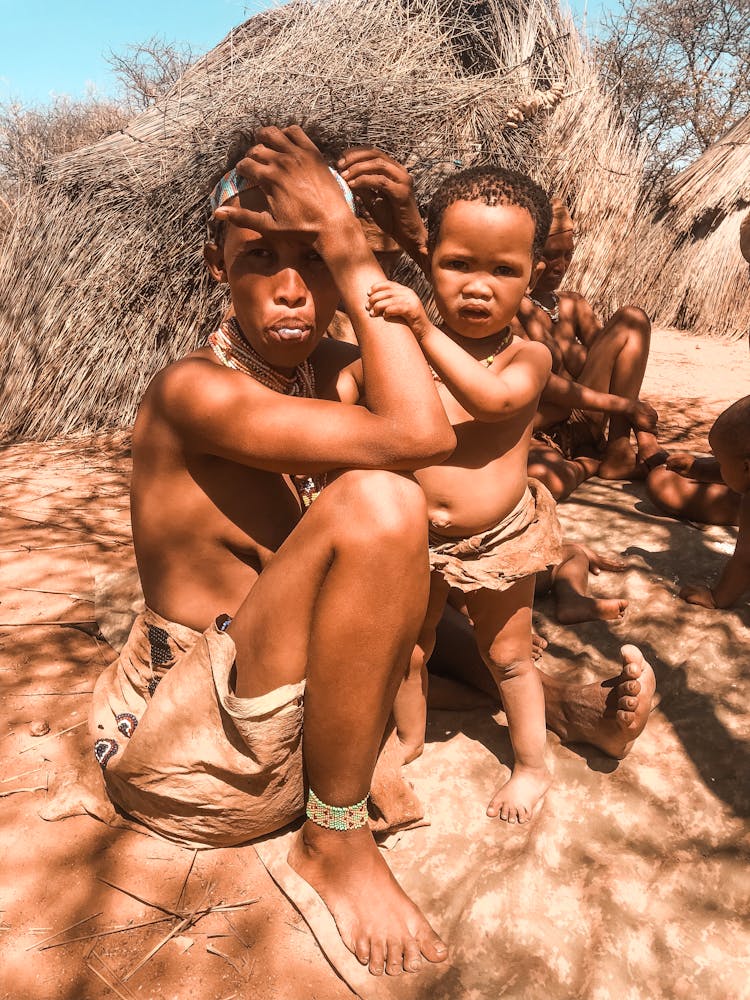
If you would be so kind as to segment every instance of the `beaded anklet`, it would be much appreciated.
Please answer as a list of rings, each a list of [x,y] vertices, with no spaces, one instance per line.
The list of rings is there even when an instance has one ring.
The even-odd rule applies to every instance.
[[[359,802],[350,806],[332,806],[322,802],[310,788],[308,795],[306,810],[307,818],[318,825],[324,828],[337,831],[344,831],[358,829],[366,825],[368,821],[367,800],[367,795]]]

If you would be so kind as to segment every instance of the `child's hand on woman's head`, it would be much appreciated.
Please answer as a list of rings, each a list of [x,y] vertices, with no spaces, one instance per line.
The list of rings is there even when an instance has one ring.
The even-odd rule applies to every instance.
[[[411,175],[405,167],[382,150],[374,147],[353,147],[346,150],[337,165],[344,179],[362,202],[376,224],[403,247],[412,247],[426,250],[426,232],[416,203]]]
[[[695,457],[689,453],[678,452],[670,455],[666,463],[666,469],[688,478],[694,470],[695,461]]]
[[[374,283],[369,292],[368,303],[368,310],[371,316],[380,316],[386,319],[403,321],[408,324],[417,340],[421,340],[431,327],[430,323],[419,298],[414,291],[396,282],[388,281]]]
[[[681,589],[679,595],[683,600],[690,604],[701,606],[708,609],[715,610],[716,606],[712,591],[706,585],[698,584],[689,584]]]

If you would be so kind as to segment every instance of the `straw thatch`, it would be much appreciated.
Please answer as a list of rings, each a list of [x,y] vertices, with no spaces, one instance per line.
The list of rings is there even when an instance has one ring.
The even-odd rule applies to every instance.
[[[202,269],[206,180],[222,164],[231,133],[269,122],[315,124],[345,143],[377,144],[411,165],[422,202],[447,170],[492,158],[526,170],[577,208],[582,261],[572,279],[604,307],[609,306],[625,260],[622,234],[633,228],[643,158],[619,127],[572,25],[550,0],[298,0],[250,19],[189,70],[169,94],[119,133],[45,165],[38,184],[19,201],[0,247],[0,340],[7,346],[0,363],[0,425],[7,437],[37,437],[128,424],[151,374],[204,339],[222,309],[222,292],[211,286]]]
[[[739,122],[692,164],[677,175],[668,187],[666,205],[657,217],[644,254],[640,282],[631,289],[657,323],[716,336],[739,338],[750,334],[750,270],[740,248],[740,227],[750,205],[750,120],[750,115]]]

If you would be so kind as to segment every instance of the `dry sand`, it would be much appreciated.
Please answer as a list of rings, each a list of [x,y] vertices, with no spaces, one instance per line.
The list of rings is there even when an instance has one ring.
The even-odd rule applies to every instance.
[[[687,608],[676,596],[678,581],[715,573],[732,546],[733,531],[683,525],[655,515],[640,487],[591,481],[561,509],[569,536],[629,559],[625,577],[600,576],[594,592],[626,595],[632,601],[625,623],[564,628],[551,622],[549,602],[542,601],[535,618],[550,642],[544,668],[564,675],[605,675],[621,641],[638,642],[652,660],[663,697],[634,753],[619,766],[600,755],[547,741],[556,781],[538,825],[528,833],[499,828],[492,861],[473,859],[438,784],[430,829],[404,835],[392,853],[393,866],[455,946],[449,969],[385,987],[384,995],[470,1000],[577,996],[587,1000],[749,997],[747,912],[748,720],[746,672],[750,617],[747,604],[726,613]],[[0,683],[3,693],[0,723],[0,858],[0,997],[21,1000],[83,1000],[110,997],[283,1000],[335,1000],[353,995],[323,957],[305,923],[267,875],[252,847],[197,854],[129,831],[114,830],[84,815],[49,823],[52,798],[45,787],[70,775],[90,753],[84,722],[94,679],[114,653],[97,635],[93,602],[96,575],[132,565],[127,494],[130,464],[126,434],[13,446],[1,450],[2,488],[0,531]],[[705,452],[711,422],[728,403],[748,392],[748,346],[658,331],[643,394],[661,411],[665,443]],[[453,713],[433,714],[425,757],[414,770],[415,785],[427,799],[435,774],[455,785],[466,756],[466,798],[494,761],[478,755],[480,721],[472,717],[463,730]],[[170,920],[43,950],[49,944],[166,916],[150,902],[178,911],[257,899],[235,911],[207,913],[132,972],[173,927]],[[507,732],[497,727],[494,751],[507,762]],[[460,869],[462,882],[445,897],[445,874]],[[49,737],[31,737],[30,724],[42,720],[50,725]],[[482,911],[466,886],[485,885]],[[519,895],[526,921],[515,920],[512,892]],[[530,866],[536,873],[537,885],[518,879]],[[146,903],[104,884],[104,879],[142,898]]]

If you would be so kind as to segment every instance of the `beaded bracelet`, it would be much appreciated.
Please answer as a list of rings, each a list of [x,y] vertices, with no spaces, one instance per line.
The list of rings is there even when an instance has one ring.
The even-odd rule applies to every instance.
[[[368,821],[367,801],[368,794],[359,802],[350,806],[333,806],[325,803],[310,789],[308,795],[306,810],[307,818],[318,825],[324,828],[337,831],[344,831],[358,829],[366,825]]]

